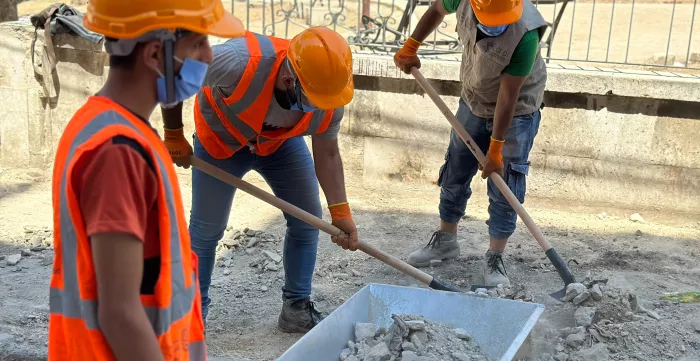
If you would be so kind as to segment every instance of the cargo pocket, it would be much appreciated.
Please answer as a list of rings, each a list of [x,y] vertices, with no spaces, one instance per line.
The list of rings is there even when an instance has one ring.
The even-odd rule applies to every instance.
[[[509,187],[516,197],[520,203],[523,203],[524,201],[526,190],[526,177],[528,173],[530,165],[530,162],[527,161],[523,162],[513,162],[509,163],[508,167],[507,178],[507,183]]]
[[[437,183],[437,186],[441,187],[444,180],[446,176],[450,154],[448,150],[445,154],[444,160],[445,160],[444,164],[440,167],[439,172]]]

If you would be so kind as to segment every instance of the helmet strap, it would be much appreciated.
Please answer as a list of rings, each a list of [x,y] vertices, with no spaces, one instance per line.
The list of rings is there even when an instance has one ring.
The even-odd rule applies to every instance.
[[[174,41],[169,39],[163,41],[164,51],[164,65],[166,85],[166,93],[167,101],[170,105],[175,102],[175,83],[174,60]]]

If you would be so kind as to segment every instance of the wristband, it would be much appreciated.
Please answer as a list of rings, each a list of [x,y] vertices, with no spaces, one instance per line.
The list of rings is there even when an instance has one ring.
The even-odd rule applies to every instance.
[[[352,219],[350,208],[348,202],[344,202],[335,204],[327,206],[330,212],[332,220],[343,219]]]
[[[184,138],[184,126],[176,129],[172,129],[164,128],[164,133],[169,136],[177,136],[182,135]]]
[[[504,143],[504,140],[498,140],[492,137],[491,138],[491,139],[487,155],[490,159],[503,162],[502,161],[502,151]]]
[[[409,37],[402,47],[409,51],[411,55],[415,55],[417,52],[419,47],[421,46],[422,42],[420,42],[411,37]]]

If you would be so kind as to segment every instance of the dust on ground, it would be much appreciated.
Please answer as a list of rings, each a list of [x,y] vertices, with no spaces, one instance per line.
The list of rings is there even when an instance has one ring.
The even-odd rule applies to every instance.
[[[556,204],[551,201],[530,198],[525,202],[528,211],[550,241],[569,262],[580,281],[587,281],[591,291],[595,280],[608,280],[598,285],[603,294],[602,300],[560,303],[547,295],[562,287],[562,283],[536,242],[522,223],[512,238],[505,259],[511,281],[524,291],[514,298],[545,304],[546,309],[531,334],[531,360],[575,361],[582,356],[587,359],[634,360],[675,360],[688,361],[700,359],[700,304],[671,302],[661,299],[666,292],[700,291],[700,265],[697,261],[700,250],[700,220],[697,215],[674,215],[638,210],[619,210],[607,205],[595,208]],[[285,223],[280,211],[242,192],[237,192],[223,247],[219,251],[219,264],[214,271],[208,322],[207,344],[211,355],[237,360],[274,360],[300,338],[302,334],[285,334],[276,330],[277,317],[281,306],[282,271],[277,258],[281,255]],[[0,315],[0,360],[40,360],[45,359],[48,315],[48,290],[52,260],[52,223],[50,174],[39,170],[5,170],[0,173]],[[348,182],[348,193],[361,239],[403,259],[413,250],[427,243],[438,222],[437,208],[439,189],[435,186],[386,184],[378,186],[363,185],[350,178]],[[312,297],[321,311],[330,312],[369,282],[421,287],[425,286],[363,253],[344,251],[331,243],[327,235],[321,234]],[[482,282],[480,275],[483,256],[487,249],[486,196],[476,191],[467,209],[468,216],[460,224],[461,257],[425,271],[463,288]],[[186,215],[190,205],[190,172],[179,169]],[[590,317],[590,310],[576,312],[582,307],[596,307],[591,326],[579,326],[576,322]],[[634,311],[629,306],[629,294],[634,294],[638,306],[655,313],[659,319],[638,308]],[[269,190],[259,176],[251,174],[245,178],[264,189]],[[629,219],[632,213],[641,213],[641,218]],[[249,248],[252,238],[258,240]]]

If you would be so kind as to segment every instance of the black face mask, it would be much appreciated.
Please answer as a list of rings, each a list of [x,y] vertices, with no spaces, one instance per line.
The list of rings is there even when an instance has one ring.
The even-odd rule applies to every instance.
[[[291,109],[291,106],[297,102],[296,95],[293,89],[279,89],[275,87],[273,92],[276,100],[281,107],[285,109]]]

